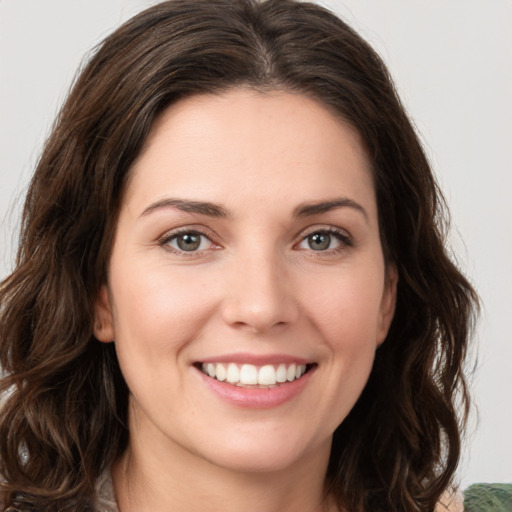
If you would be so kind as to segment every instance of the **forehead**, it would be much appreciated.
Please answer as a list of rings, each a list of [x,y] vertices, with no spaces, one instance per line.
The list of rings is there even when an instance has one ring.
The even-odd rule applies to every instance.
[[[236,89],[220,94],[197,95],[179,101],[167,108],[155,122],[145,144],[132,169],[124,201],[148,202],[160,194],[184,195],[190,198],[212,200],[223,202],[233,200],[235,196],[256,200],[267,195],[279,196],[276,192],[298,198],[306,193],[315,196],[344,195],[369,196],[374,200],[373,181],[369,161],[358,132],[317,101],[300,94],[278,91],[263,93],[248,89]]]

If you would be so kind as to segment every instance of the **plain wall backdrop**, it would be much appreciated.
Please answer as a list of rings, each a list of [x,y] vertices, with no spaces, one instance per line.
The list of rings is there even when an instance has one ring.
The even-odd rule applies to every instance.
[[[462,486],[478,482],[512,482],[512,92],[512,0],[326,0],[321,3],[343,17],[370,42],[388,64],[402,98],[417,128],[451,208],[453,225],[451,243],[461,265],[482,296],[483,310],[477,332],[478,368],[472,384],[478,415],[474,414],[459,475]],[[85,53],[128,17],[156,2],[148,0],[0,0],[0,221],[0,280],[12,269],[20,211],[26,187],[46,135]]]

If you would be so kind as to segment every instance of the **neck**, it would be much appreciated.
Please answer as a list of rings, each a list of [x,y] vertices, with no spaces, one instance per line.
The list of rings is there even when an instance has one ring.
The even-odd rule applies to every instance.
[[[113,482],[120,512],[133,512],[179,510],[185,512],[204,512],[206,503],[209,512],[260,512],[264,510],[268,512],[324,512],[336,510],[331,501],[325,498],[324,485],[331,443],[320,446],[311,453],[306,453],[290,467],[258,471],[239,471],[217,465],[213,462],[204,459],[177,444],[169,443],[165,446],[145,442],[132,431],[130,446],[112,469]]]

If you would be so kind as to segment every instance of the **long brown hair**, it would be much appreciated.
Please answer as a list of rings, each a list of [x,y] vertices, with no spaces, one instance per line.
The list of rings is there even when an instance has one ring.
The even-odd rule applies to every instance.
[[[103,42],[82,71],[60,113],[36,169],[26,200],[15,270],[1,285],[0,324],[0,356],[5,375],[1,382],[0,455],[1,501],[5,510],[10,506],[54,512],[91,510],[96,479],[127,448],[127,391],[112,344],[98,343],[93,336],[93,302],[105,277],[116,218],[125,181],[156,117],[171,103],[191,94],[216,93],[238,86],[297,91],[321,102],[359,130],[373,166],[382,243],[387,261],[395,263],[399,274],[396,314],[386,341],[378,350],[370,380],[353,410],[335,432],[328,474],[328,490],[348,511],[432,511],[443,490],[450,485],[460,454],[460,434],[468,403],[463,368],[477,297],[470,285],[450,259],[445,246],[446,208],[417,136],[399,100],[385,66],[368,44],[340,19],[317,5],[289,0],[177,0],[156,5],[131,19]]]

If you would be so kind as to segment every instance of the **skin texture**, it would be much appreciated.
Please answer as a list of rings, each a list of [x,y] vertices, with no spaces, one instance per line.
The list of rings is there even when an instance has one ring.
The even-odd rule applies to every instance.
[[[102,342],[115,341],[120,365],[131,393],[129,417],[130,447],[112,471],[120,510],[203,510],[206,499],[210,510],[305,510],[320,510],[332,434],[354,405],[366,383],[378,345],[385,339],[394,311],[397,278],[393,267],[385,265],[379,236],[376,199],[369,163],[357,133],[317,102],[297,94],[236,89],[219,95],[194,96],[172,105],[160,116],[132,170],[121,206],[106,283],[97,299],[95,336]],[[279,406],[263,408],[240,407],[211,391],[196,364],[207,359],[225,360],[226,354],[265,358],[277,355],[303,359],[315,364],[300,392]],[[171,199],[219,204],[224,216],[214,216],[160,204]],[[176,229],[203,233],[198,251],[179,251]],[[296,215],[299,207],[341,199],[353,202],[327,211]],[[336,229],[326,250],[311,247],[311,234]]]

